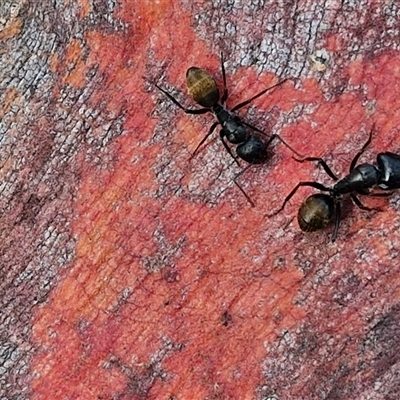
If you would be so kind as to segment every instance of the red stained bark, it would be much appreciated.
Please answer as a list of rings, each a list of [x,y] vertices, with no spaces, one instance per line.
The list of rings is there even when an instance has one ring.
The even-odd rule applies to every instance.
[[[400,152],[398,136],[400,98],[397,5],[377,1],[360,8],[337,1],[322,5],[308,1],[249,5],[245,2],[204,2],[113,2],[83,0],[62,5],[21,2],[21,9],[4,8],[7,23],[0,32],[2,97],[2,177],[1,311],[2,369],[0,380],[0,397],[41,399],[396,399],[400,396],[398,351],[400,318],[399,251],[399,193],[388,199],[366,199],[364,204],[383,207],[384,213],[366,213],[347,203],[336,244],[330,242],[331,228],[311,234],[300,232],[295,217],[299,204],[312,190],[301,190],[277,217],[266,218],[301,179],[332,183],[317,166],[296,163],[290,151],[278,143],[272,147],[270,162],[241,174],[239,181],[256,205],[253,209],[231,181],[238,171],[216,135],[192,160],[191,154],[213,121],[212,115],[192,116],[183,113],[154,87],[153,81],[172,92],[187,107],[196,107],[185,92],[185,71],[193,65],[206,69],[221,82],[219,51],[225,55],[231,107],[284,77],[294,78],[239,113],[263,131],[278,133],[303,155],[323,156],[338,174],[347,174],[349,164],[375,125],[374,141],[362,160],[373,163],[379,151]],[[322,49],[329,57],[324,71],[309,59]]]

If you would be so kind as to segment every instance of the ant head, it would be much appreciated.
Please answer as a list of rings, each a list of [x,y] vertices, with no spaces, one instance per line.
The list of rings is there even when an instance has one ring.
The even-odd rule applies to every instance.
[[[335,212],[335,198],[330,194],[318,193],[308,197],[300,206],[297,217],[299,225],[302,231],[309,232],[316,231],[325,228],[329,223]]]
[[[255,136],[249,136],[248,139],[238,146],[236,150],[238,156],[242,159],[250,164],[261,164],[265,163],[268,158],[267,146],[265,142],[264,142],[259,138]]]
[[[188,89],[189,94],[197,103],[203,107],[210,108],[217,104],[219,100],[220,96],[219,90],[217,85],[214,79],[210,74],[203,70],[196,67],[192,67],[187,70],[186,77],[186,81]]]

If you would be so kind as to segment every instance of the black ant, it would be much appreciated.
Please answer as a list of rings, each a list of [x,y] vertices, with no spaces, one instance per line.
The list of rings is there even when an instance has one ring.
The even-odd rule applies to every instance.
[[[392,193],[371,193],[369,190],[377,186],[379,189],[386,190],[400,189],[400,155],[389,152],[379,153],[377,156],[377,166],[366,163],[356,165],[359,159],[371,142],[372,136],[372,130],[367,141],[353,159],[350,165],[350,173],[341,179],[336,176],[322,158],[314,157],[308,157],[297,161],[301,162],[308,161],[316,161],[336,183],[332,187],[327,187],[317,182],[300,182],[296,186],[285,199],[280,209],[272,215],[275,215],[282,211],[286,204],[294,195],[299,188],[305,186],[309,186],[329,194],[321,193],[314,194],[306,198],[300,206],[297,217],[301,230],[308,232],[316,231],[325,228],[334,216],[335,222],[334,230],[332,236],[332,243],[336,240],[341,217],[341,204],[343,195],[349,194],[356,206],[363,210],[372,211],[377,209],[365,207],[356,195],[377,196],[388,196]]]
[[[223,94],[221,99],[219,89],[213,77],[207,72],[202,69],[196,67],[192,67],[187,70],[186,79],[189,95],[203,108],[197,109],[188,109],[181,105],[173,96],[156,84],[154,85],[167,96],[171,101],[188,114],[204,114],[210,112],[216,117],[217,121],[212,124],[208,132],[198,145],[191,157],[193,157],[215,129],[217,125],[221,125],[220,138],[226,150],[239,166],[238,161],[232,152],[226,141],[237,146],[236,153],[239,158],[250,164],[262,164],[266,162],[268,158],[267,148],[273,140],[278,139],[287,147],[298,156],[302,157],[281,138],[276,134],[272,134],[266,143],[257,136],[251,134],[247,131],[247,127],[252,129],[260,134],[265,135],[265,133],[252,125],[243,121],[235,112],[263,95],[270,90],[281,85],[289,79],[284,79],[272,86],[263,90],[249,99],[238,104],[231,109],[226,108],[226,102],[228,98],[228,91],[226,83],[226,77],[224,65],[223,55],[221,52],[221,66],[223,81]],[[234,182],[242,192],[250,203],[254,205],[248,196],[236,181],[237,175]]]

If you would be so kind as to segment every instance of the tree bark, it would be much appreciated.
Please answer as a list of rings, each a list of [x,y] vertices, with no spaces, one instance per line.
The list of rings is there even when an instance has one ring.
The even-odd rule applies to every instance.
[[[329,241],[333,226],[314,233],[303,233],[295,220],[300,203],[313,189],[299,191],[280,214],[268,218],[299,181],[317,181],[330,186],[333,181],[314,163],[297,163],[290,150],[276,140],[267,163],[244,171],[237,180],[255,204],[253,208],[232,181],[245,165],[237,166],[219,140],[217,130],[193,158],[192,153],[215,120],[211,114],[188,116],[155,87],[155,83],[175,96],[185,107],[196,108],[185,87],[185,70],[194,65],[211,73],[222,88],[220,53],[224,54],[229,94],[227,105],[231,107],[285,78],[290,80],[238,111],[242,119],[269,135],[278,134],[302,155],[323,157],[339,177],[346,175],[351,161],[373,131],[372,143],[360,161],[374,164],[379,151],[399,152],[400,96],[399,8],[396,1],[220,1],[210,2],[81,0],[77,2],[6,0],[0,5],[0,157],[1,185],[0,300],[0,399],[27,399],[389,399],[400,399],[400,336],[399,193],[388,198],[362,199],[365,206],[382,208],[383,212],[365,212],[345,200],[337,242]]]

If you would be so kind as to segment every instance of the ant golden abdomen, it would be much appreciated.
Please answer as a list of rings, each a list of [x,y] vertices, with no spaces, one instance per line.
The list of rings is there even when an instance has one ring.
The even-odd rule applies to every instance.
[[[220,98],[220,95],[218,87],[214,79],[210,74],[203,70],[196,67],[192,67],[187,70],[186,78],[187,86],[189,94],[197,103],[203,107],[210,108],[217,104]]]
[[[331,196],[321,193],[317,193],[306,198],[306,199],[301,205],[298,211],[297,218],[301,230],[307,232],[312,232],[323,229],[328,226],[334,214],[335,207],[334,202]]]

